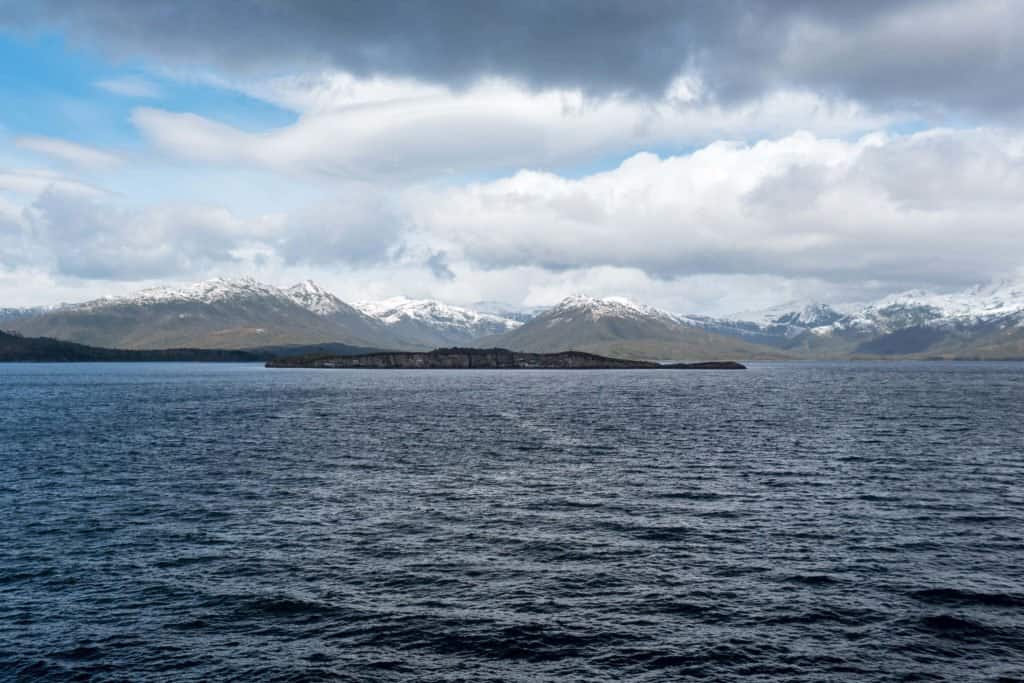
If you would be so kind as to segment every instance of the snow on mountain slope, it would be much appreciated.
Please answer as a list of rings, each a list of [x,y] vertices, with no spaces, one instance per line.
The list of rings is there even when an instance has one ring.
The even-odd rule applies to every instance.
[[[402,327],[410,334],[416,329],[426,332],[433,331],[450,341],[468,341],[482,336],[499,334],[518,328],[523,323],[496,315],[484,313],[431,300],[419,300],[402,297],[395,297],[384,300],[355,302],[354,307],[379,320],[390,327]]]
[[[283,291],[290,299],[304,308],[321,316],[326,316],[342,312],[349,312],[357,310],[334,295],[311,280],[306,280]]]
[[[172,302],[189,302],[209,304],[227,300],[255,297],[268,297],[276,299],[289,299],[283,291],[275,287],[261,283],[251,278],[228,279],[219,277],[183,286],[165,286],[146,289],[130,295],[105,297],[77,304],[62,304],[59,310],[72,311],[85,311],[114,306],[147,305]]]
[[[827,325],[862,308],[864,304],[845,304],[839,305],[829,304],[813,301],[792,301],[769,308],[756,311],[744,312],[723,318],[727,320],[750,322],[766,327],[775,326],[791,326],[799,328],[811,328]]]
[[[99,346],[122,348],[166,348],[187,346],[201,348],[249,348],[261,346],[336,343],[369,348],[402,348],[400,341],[388,333],[386,326],[348,305],[313,282],[305,282],[286,290],[248,278],[231,279],[215,278],[189,285],[150,288],[130,295],[102,298],[78,304],[66,304],[37,315],[17,319],[4,325],[14,330]]]
[[[914,311],[928,323],[942,324],[946,323],[965,324],[983,323],[1005,318],[1021,317],[1020,323],[1024,321],[1024,280],[1003,280],[985,285],[979,285],[953,293],[938,294],[920,290],[913,290],[886,297],[868,306],[853,316],[856,321],[870,323],[888,322]]]
[[[0,322],[9,321],[30,317],[44,313],[50,309],[46,307],[32,307],[28,308],[0,308]]]
[[[614,297],[596,298],[577,294],[568,297],[543,313],[549,324],[553,324],[565,317],[583,314],[594,320],[605,318],[652,319],[675,324],[685,324],[684,319],[666,311],[632,301],[624,297]]]
[[[545,310],[547,310],[547,307],[518,306],[496,301],[479,301],[472,303],[468,308],[479,313],[494,315],[506,319],[522,323],[526,322]]]
[[[324,316],[340,313],[357,313],[355,309],[313,281],[308,280],[285,289],[262,283],[252,278],[238,278],[234,279],[217,277],[212,279],[183,286],[165,286],[147,289],[128,295],[102,298],[78,304],[63,304],[60,308],[64,310],[87,310],[113,306],[137,305],[142,306],[159,303],[186,302],[206,304],[250,298],[265,298],[273,300],[292,302],[317,315]]]
[[[865,334],[887,334],[913,327],[954,327],[960,329],[997,323],[1013,325],[1024,325],[1024,282],[1016,280],[1004,280],[950,293],[935,293],[922,290],[912,290],[887,296],[871,303],[847,308],[845,314],[830,320],[813,321],[801,326],[813,333],[822,336],[845,332]]]
[[[724,318],[691,318],[694,323],[712,328],[731,329],[735,335],[773,334],[791,338],[807,332],[820,336],[848,333],[864,335],[882,335],[913,327],[957,327],[962,328],[999,322],[1024,327],[1024,280],[1005,280],[945,294],[916,290],[890,295],[869,303],[832,305],[810,302],[790,302],[759,311],[740,313]]]

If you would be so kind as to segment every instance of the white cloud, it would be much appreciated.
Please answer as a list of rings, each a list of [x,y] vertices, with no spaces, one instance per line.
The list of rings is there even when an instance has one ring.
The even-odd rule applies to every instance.
[[[89,97],[54,98],[58,118],[80,129],[107,126],[112,93],[135,107],[131,120],[149,149],[122,155],[63,139],[10,130],[0,151],[0,296],[23,296],[12,271],[61,291],[121,290],[157,280],[251,274],[282,283],[314,276],[350,299],[403,293],[469,303],[485,298],[542,306],[572,292],[630,296],[675,310],[722,312],[806,297],[859,298],[906,286],[959,286],[1024,264],[1017,218],[1024,213],[1024,129],[928,130],[911,136],[881,132],[948,121],[1017,121],[1022,96],[1011,84],[1024,55],[1015,38],[1024,16],[1012,3],[921,3],[719,7],[655,14],[626,7],[581,24],[573,12],[525,11],[524,19],[537,22],[533,49],[524,50],[515,23],[486,21],[439,47],[435,37],[464,22],[462,13],[425,10],[432,22],[402,22],[358,24],[359,12],[338,23],[294,12],[229,16],[210,4],[209,21],[129,1],[105,14],[96,34],[113,55],[149,54],[153,77],[132,75],[95,81]],[[239,93],[295,114],[289,125],[258,131],[219,120],[261,120]],[[232,91],[229,96],[172,101],[174,82]],[[288,26],[308,40],[267,42]],[[197,29],[167,33],[168,20]],[[72,22],[81,29],[90,18],[79,11]],[[122,31],[129,14],[141,31]]]
[[[282,76],[261,80],[238,82],[215,79],[214,83],[220,87],[240,90],[250,96],[299,113],[321,113],[371,105],[379,105],[396,102],[448,97],[453,94],[444,86],[419,82],[412,79],[383,78],[379,77],[359,78],[347,73],[325,72]]]
[[[126,97],[139,98],[156,98],[161,96],[161,89],[154,83],[144,78],[136,76],[126,76],[117,78],[101,80],[94,83],[95,87],[110,93]]]
[[[4,191],[22,195],[36,196],[49,189],[54,189],[69,195],[84,197],[101,197],[110,193],[102,189],[63,175],[48,169],[13,169],[5,171],[0,169],[0,191]]]
[[[931,130],[908,136],[872,134],[853,141],[800,133],[752,144],[719,141],[682,156],[636,154],[612,170],[576,178],[525,170],[497,180],[460,185],[318,182],[320,196],[301,207],[261,214],[238,203],[162,202],[135,208],[69,178],[45,171],[0,173],[0,188],[43,195],[19,212],[4,210],[24,236],[21,246],[3,251],[5,265],[48,269],[55,278],[78,278],[94,289],[169,279],[251,274],[282,285],[313,276],[350,299],[403,295],[440,298],[465,304],[487,299],[527,305],[547,305],[572,292],[629,296],[680,312],[726,313],[800,298],[863,299],[910,286],[961,286],[1022,265],[1017,216],[1024,215],[1024,134],[1005,130]],[[305,182],[281,177],[282,186]]]
[[[405,220],[391,194],[371,185],[352,184],[335,188],[330,199],[295,212],[284,218],[282,228],[274,240],[274,249],[286,263],[310,266],[340,264],[371,264],[389,260],[402,245],[401,240]]]
[[[721,138],[746,138],[789,133],[795,122],[821,134],[846,136],[887,125],[898,117],[876,115],[851,102],[825,99],[807,92],[778,92],[744,104],[725,106],[701,100],[701,84],[692,77],[680,77],[661,101],[635,100],[620,96],[591,99],[580,91],[554,90],[535,92],[506,81],[487,80],[460,91],[413,82],[376,79],[359,80],[343,73],[317,77],[287,78],[235,86],[252,95],[302,113],[294,124],[265,132],[251,133],[196,115],[140,107],[133,114],[133,122],[150,142],[169,155],[202,162],[264,166],[282,171],[321,174],[349,179],[397,178],[407,180],[461,176],[481,172],[509,172],[521,168],[551,168],[628,154],[640,149],[690,146]]]
[[[577,179],[526,170],[500,180],[439,191],[425,190],[406,199],[419,235],[411,237],[488,269],[530,264],[554,270],[608,266],[638,268],[654,276],[670,278],[694,274],[760,274],[791,278],[818,278],[835,282],[872,280],[952,284],[985,279],[987,273],[1014,267],[1022,262],[1018,216],[1024,212],[1024,138],[1008,131],[977,130],[969,131],[934,131],[903,137],[871,135],[854,142],[824,139],[805,133],[752,145],[718,142],[685,156],[662,158],[649,154],[636,154],[614,170]]]
[[[19,148],[48,156],[78,166],[90,168],[105,168],[117,165],[121,160],[116,155],[88,146],[61,139],[38,136],[24,136],[16,139],[15,143]]]
[[[20,212],[11,204],[0,197],[0,266],[13,267],[25,259],[24,249],[25,231],[21,219]],[[0,308],[5,307],[0,299]]]
[[[45,192],[24,211],[25,221],[35,243],[51,262],[54,272],[67,276],[98,280],[140,280],[159,277],[176,277],[202,273],[218,265],[240,261],[238,253],[253,241],[265,240],[274,228],[274,216],[260,221],[242,221],[225,209],[217,207],[169,205],[137,209],[128,209],[51,189]]]

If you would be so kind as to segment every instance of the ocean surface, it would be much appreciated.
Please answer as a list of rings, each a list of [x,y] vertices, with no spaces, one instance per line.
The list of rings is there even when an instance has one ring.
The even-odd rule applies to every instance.
[[[0,680],[167,681],[548,681],[894,681],[1006,681],[1024,678],[1024,363],[763,363],[741,371],[435,371],[269,370],[253,365],[126,364],[0,365]]]

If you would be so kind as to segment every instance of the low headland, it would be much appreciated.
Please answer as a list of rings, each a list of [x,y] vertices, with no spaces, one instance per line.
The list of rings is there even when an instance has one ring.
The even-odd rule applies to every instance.
[[[464,348],[442,348],[427,352],[386,352],[347,356],[314,356],[272,359],[266,363],[267,368],[388,369],[658,369],[694,370],[747,369],[742,364],[732,361],[718,361],[691,363],[661,363],[612,358],[576,351],[567,351],[555,353],[527,353],[498,348],[486,349]]]
[[[267,358],[247,351],[186,348],[151,350],[132,350],[95,347],[43,337],[24,337],[19,334],[0,331],[0,362],[214,362],[258,362]]]
[[[319,356],[336,356],[375,353],[380,349],[355,346],[339,343],[270,346],[246,349],[171,348],[165,349],[125,349],[96,347],[45,337],[26,337],[18,333],[0,330],[0,362],[208,362],[265,362],[270,359],[294,356],[308,357]]]

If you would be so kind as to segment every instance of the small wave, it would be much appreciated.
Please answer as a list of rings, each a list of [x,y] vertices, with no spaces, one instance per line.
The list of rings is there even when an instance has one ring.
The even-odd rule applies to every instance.
[[[48,567],[34,572],[30,571],[18,572],[0,573],[0,585],[15,583],[22,581],[28,581],[37,578],[44,578],[52,576],[56,574],[56,570],[52,567]]]
[[[202,619],[192,619],[185,621],[168,624],[168,628],[175,630],[184,631],[197,630],[207,628],[210,623]]]
[[[990,515],[978,514],[971,514],[969,515],[957,515],[950,518],[950,522],[966,524],[975,524],[979,525],[986,524],[1015,524],[1019,523],[1019,518],[1009,515],[994,514]]]
[[[828,575],[805,575],[797,574],[786,577],[786,581],[809,585],[826,585],[837,584],[841,582],[840,580]]]
[[[963,617],[950,614],[940,614],[924,617],[920,622],[926,629],[948,637],[979,637],[988,636],[994,632],[991,628],[980,623]]]
[[[1024,597],[1006,593],[995,593],[977,592],[968,590],[952,588],[934,588],[915,591],[909,594],[916,599],[933,604],[960,605],[973,605],[1007,607],[1024,607]]]
[[[240,618],[287,617],[295,618],[302,617],[324,617],[338,612],[336,607],[315,601],[288,597],[267,597],[247,601],[237,610],[237,614]]]
[[[734,497],[730,495],[705,491],[681,491],[675,492],[656,493],[651,496],[653,498],[675,500],[685,500],[706,501],[721,500]]]
[[[664,526],[635,527],[629,531],[633,537],[643,540],[656,541],[674,541],[679,540],[693,533],[694,529],[688,526],[682,525],[668,525]]]
[[[43,680],[49,678],[55,678],[59,675],[67,675],[66,670],[51,663],[43,660],[36,660],[19,665],[13,667],[17,680]]]
[[[538,623],[525,623],[506,626],[502,628],[468,631],[464,629],[423,631],[418,628],[413,632],[403,632],[397,642],[405,641],[404,645],[414,649],[428,643],[431,649],[443,655],[460,654],[485,657],[497,660],[520,660],[534,662],[554,661],[582,656],[586,652],[612,648],[635,640],[639,637],[628,633],[590,632]]]
[[[222,559],[222,556],[200,555],[202,556],[184,556],[177,558],[161,560],[156,561],[153,566],[160,569],[165,569],[189,566],[202,563],[213,562]]]
[[[69,650],[52,654],[54,658],[74,661],[83,660],[89,660],[98,658],[102,653],[101,649],[97,647],[89,645],[79,645]]]
[[[808,625],[812,624],[835,623],[851,626],[861,626],[870,621],[875,615],[867,610],[822,607],[803,611],[797,611],[780,614],[765,619],[763,623],[772,624],[801,624]]]

